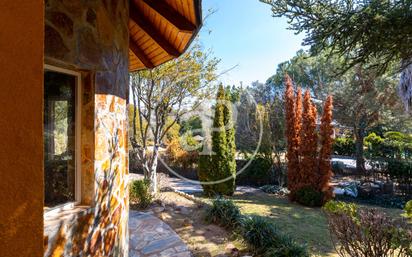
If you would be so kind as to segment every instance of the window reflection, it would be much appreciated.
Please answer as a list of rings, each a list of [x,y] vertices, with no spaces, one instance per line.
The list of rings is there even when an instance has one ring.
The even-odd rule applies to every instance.
[[[48,208],[69,202],[75,202],[75,104],[76,79],[74,76],[50,71],[46,71],[44,78],[44,137],[45,195],[45,207]]]

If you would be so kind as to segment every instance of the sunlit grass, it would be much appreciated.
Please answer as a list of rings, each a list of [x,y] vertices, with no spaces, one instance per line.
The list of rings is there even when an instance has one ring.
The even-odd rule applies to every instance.
[[[298,242],[307,244],[312,254],[316,256],[338,256],[335,251],[331,241],[326,218],[321,208],[310,208],[289,202],[287,198],[266,194],[262,192],[254,193],[237,193],[231,198],[241,209],[243,215],[257,215],[266,217],[274,222],[281,230],[295,238]],[[400,217],[403,211],[396,209],[378,208],[393,217]]]

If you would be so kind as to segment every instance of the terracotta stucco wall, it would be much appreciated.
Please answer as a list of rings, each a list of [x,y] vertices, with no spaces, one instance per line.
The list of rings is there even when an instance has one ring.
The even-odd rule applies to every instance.
[[[83,75],[82,128],[82,203],[91,206],[87,210],[46,229],[47,238],[45,256],[127,256],[128,244],[128,206],[126,177],[128,172],[127,165],[127,119],[126,110],[128,90],[128,0],[47,0],[45,16],[45,53],[47,63],[81,71]]]
[[[11,0],[1,0],[0,6],[0,136],[0,257],[39,257],[43,255],[43,135],[42,131],[43,117],[42,113],[43,99],[43,32],[44,28],[43,11],[43,1]]]

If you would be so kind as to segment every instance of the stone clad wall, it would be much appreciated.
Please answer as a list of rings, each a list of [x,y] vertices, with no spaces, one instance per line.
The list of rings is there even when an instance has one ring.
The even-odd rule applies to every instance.
[[[127,175],[127,118],[126,111],[128,91],[128,0],[45,0],[45,55],[47,63],[80,71],[83,73],[82,91],[82,203],[91,207],[63,221],[45,228],[45,256],[127,256],[128,248],[128,220]]]

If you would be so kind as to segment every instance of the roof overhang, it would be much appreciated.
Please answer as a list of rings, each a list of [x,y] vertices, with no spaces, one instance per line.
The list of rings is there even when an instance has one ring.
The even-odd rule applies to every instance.
[[[130,4],[129,33],[130,37],[129,54],[129,71],[135,71],[148,68],[153,68],[177,57],[184,53],[196,36],[202,25],[202,15],[201,0],[130,0]]]

